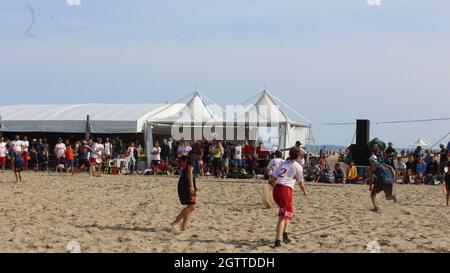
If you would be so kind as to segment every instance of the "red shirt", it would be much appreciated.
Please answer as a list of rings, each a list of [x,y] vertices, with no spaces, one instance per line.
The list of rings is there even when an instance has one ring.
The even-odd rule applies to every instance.
[[[262,159],[267,157],[269,153],[268,152],[264,147],[260,146],[258,146],[256,150],[256,152],[258,156],[259,159]]]
[[[67,160],[73,160],[74,158],[74,150],[71,148],[67,148],[69,149],[66,149],[65,155]]]
[[[253,155],[254,151],[254,147],[251,145],[246,145],[243,149],[243,153],[246,155]]]

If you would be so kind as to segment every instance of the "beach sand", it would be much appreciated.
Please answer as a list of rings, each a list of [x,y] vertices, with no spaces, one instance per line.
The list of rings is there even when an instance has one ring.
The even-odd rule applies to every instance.
[[[277,209],[264,209],[261,202],[262,182],[254,180],[227,180],[203,179],[198,182],[200,189],[197,209],[194,213],[190,231],[174,235],[170,230],[170,224],[181,208],[177,194],[177,179],[164,176],[155,177],[134,175],[122,176],[109,175],[91,178],[84,174],[76,176],[65,175],[24,173],[25,184],[15,185],[12,172],[0,174],[0,252],[67,252],[66,245],[71,241],[79,242],[82,252],[332,252],[368,252],[367,244],[372,241],[380,242],[382,252],[450,252],[450,238],[448,234],[450,220],[450,208],[445,207],[445,198],[439,186],[396,185],[396,191],[401,205],[392,204],[379,195],[382,209],[379,213],[371,212],[368,186],[350,185],[308,184],[309,196],[303,197],[296,186],[294,197],[295,217],[290,226],[292,243],[277,249],[272,248],[275,230]]]

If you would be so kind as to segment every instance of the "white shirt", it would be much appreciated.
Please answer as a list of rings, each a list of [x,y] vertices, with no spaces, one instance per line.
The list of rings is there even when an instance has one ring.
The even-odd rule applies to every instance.
[[[406,164],[403,162],[396,162],[396,169],[400,171],[402,171],[406,170]]]
[[[5,142],[1,142],[0,145],[0,157],[5,157],[6,155],[6,149],[7,151],[6,147],[6,143]]]
[[[29,141],[22,141],[22,151],[24,152],[28,152],[29,146]]]
[[[128,158],[134,158],[134,155],[136,147],[132,147],[130,146],[127,151],[128,153]]]
[[[235,145],[234,155],[234,159],[237,160],[242,160],[242,147],[241,145],[237,145],[236,147]]]
[[[65,155],[66,149],[66,147],[64,143],[59,143],[55,145],[55,153],[57,158],[59,158]]]
[[[99,143],[95,143],[93,147],[94,151],[92,158],[96,158],[97,159],[97,163],[101,163],[102,162],[102,158],[101,155],[103,154],[104,150],[104,145]]]
[[[186,156],[188,156],[190,151],[193,149],[189,146],[180,146],[178,149],[178,151],[181,157]]]
[[[110,156],[111,154],[112,148],[112,144],[108,142],[107,141],[104,145],[104,149],[105,155]]]
[[[160,161],[160,157],[161,149],[160,147],[153,147],[151,156],[151,160],[154,161]]]
[[[271,175],[273,171],[277,169],[284,161],[282,158],[273,158],[275,159],[271,159],[269,163],[267,168],[269,171],[269,175]]]
[[[296,182],[302,182],[304,181],[303,174],[303,168],[298,162],[289,160],[284,162],[274,171],[273,170],[272,176],[276,178],[276,184],[287,186],[293,189]]]
[[[301,165],[304,166],[306,162],[305,161],[305,156],[306,152],[302,147],[298,148],[300,149],[300,156],[297,162]]]
[[[22,153],[22,141],[20,140],[15,140],[10,142],[12,143],[10,144],[12,148],[15,153]]]

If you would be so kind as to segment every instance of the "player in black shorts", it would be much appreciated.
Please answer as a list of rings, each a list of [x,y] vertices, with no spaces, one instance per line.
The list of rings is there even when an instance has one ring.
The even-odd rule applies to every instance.
[[[195,179],[195,174],[200,170],[195,170],[196,166],[199,166],[198,162],[196,162],[202,158],[202,149],[200,143],[195,143],[189,155],[185,160],[181,175],[178,184],[178,193],[179,199],[181,204],[187,206],[182,209],[172,224],[172,230],[176,232],[177,225],[182,221],[181,231],[184,231],[188,229],[188,225],[195,207],[197,197],[196,194],[198,190]]]
[[[370,164],[368,172],[369,182],[369,189],[371,193],[371,199],[374,207],[373,211],[377,212],[380,209],[378,208],[376,195],[383,191],[387,200],[391,200],[395,203],[397,203],[397,199],[393,192],[393,185],[396,180],[395,171],[390,165],[378,163],[376,156],[371,156],[369,159]]]
[[[449,206],[450,192],[450,161],[448,161],[446,165],[447,169],[447,172],[444,171],[444,175],[442,179],[443,179],[444,187],[444,192],[446,192],[446,205]]]

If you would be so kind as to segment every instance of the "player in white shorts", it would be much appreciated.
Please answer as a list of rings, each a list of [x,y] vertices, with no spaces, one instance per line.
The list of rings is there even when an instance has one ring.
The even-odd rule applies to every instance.
[[[301,153],[300,149],[296,147],[292,147],[289,152],[289,160],[287,160],[283,163],[273,172],[269,182],[273,187],[273,196],[274,200],[280,209],[278,215],[279,217],[276,232],[275,247],[281,247],[281,239],[285,244],[290,242],[287,231],[289,222],[293,217],[293,208],[292,204],[293,190],[296,182],[299,182],[299,186],[303,193],[303,195],[307,195],[307,190],[304,183],[303,172],[303,168],[297,161]]]

